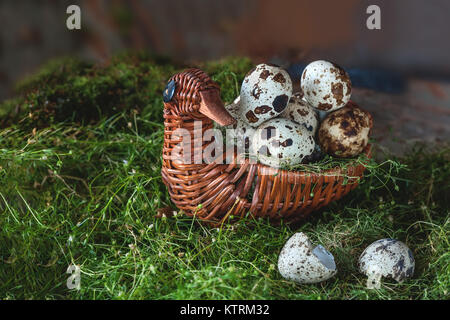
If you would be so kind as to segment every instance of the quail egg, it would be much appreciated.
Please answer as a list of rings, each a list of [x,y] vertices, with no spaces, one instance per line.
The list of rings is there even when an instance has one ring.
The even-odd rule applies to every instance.
[[[233,118],[237,120],[242,119],[242,113],[241,109],[240,96],[238,96],[231,104],[225,105],[226,110],[228,111]]]
[[[302,161],[303,164],[305,164],[317,162],[321,160],[325,157],[325,155],[318,144],[316,144],[313,153],[305,157]]]
[[[315,134],[319,123],[318,116],[315,111],[306,101],[302,99],[300,93],[296,93],[291,98],[285,110],[281,113],[280,117],[284,118],[289,119],[299,124],[303,125],[310,131]]]
[[[252,143],[253,143],[252,139],[256,129],[248,125],[247,123],[240,119],[238,119],[235,124],[227,128],[227,140],[229,136],[232,140],[233,144],[237,146],[238,153],[252,153],[253,148],[252,147]]]
[[[273,65],[261,64],[247,74],[242,84],[240,96],[242,114],[242,118],[255,128],[263,122],[279,115],[285,109],[292,94],[292,82],[288,73],[281,68]]]
[[[263,164],[274,167],[286,166],[300,164],[303,158],[314,152],[315,143],[312,132],[308,131],[304,126],[287,119],[281,118],[276,118],[265,122],[257,128],[253,136],[253,149],[259,161]]]
[[[401,282],[407,278],[412,277],[414,273],[415,261],[412,251],[401,241],[394,239],[381,239],[368,246],[360,256],[358,265],[361,272],[368,276],[367,285],[368,289],[380,288],[380,283],[381,277],[391,278],[399,282]]]
[[[358,107],[355,103],[350,102],[345,107],[330,113],[324,120],[319,127],[318,136],[320,146],[324,152],[330,155],[342,158],[346,158],[355,156],[362,152],[368,143],[370,133],[373,123],[372,116],[367,112]]]
[[[351,97],[352,86],[349,76],[345,70],[339,66],[330,62],[322,60],[311,62],[304,70],[301,77],[301,87],[304,93],[304,97],[311,106],[320,110],[327,111],[333,111],[338,109],[344,107]]]
[[[314,247],[308,238],[304,233],[300,232],[293,235],[285,244],[279,255],[278,262],[278,269],[283,278],[303,284],[306,283],[316,283],[324,281],[330,278],[336,274],[337,270],[333,255],[320,245]]]
[[[238,153],[247,153],[251,152],[252,138],[255,132],[255,128],[251,127],[248,123],[242,120],[241,114],[241,110],[240,95],[231,104],[224,106],[227,110],[237,121],[232,125],[226,126],[224,127],[227,141],[227,145],[230,145],[230,140],[232,145],[238,146]]]

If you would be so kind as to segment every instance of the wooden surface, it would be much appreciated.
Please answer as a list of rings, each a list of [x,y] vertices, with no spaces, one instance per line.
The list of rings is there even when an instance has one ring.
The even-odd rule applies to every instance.
[[[450,82],[414,79],[408,80],[407,91],[401,94],[388,94],[368,89],[354,88],[352,99],[370,112],[374,118],[373,136],[381,145],[396,154],[401,154],[406,151],[417,141],[423,141],[430,144],[450,142]]]

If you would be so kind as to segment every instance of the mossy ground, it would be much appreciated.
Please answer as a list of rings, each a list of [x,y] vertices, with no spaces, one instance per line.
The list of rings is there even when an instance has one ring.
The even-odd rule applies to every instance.
[[[213,230],[183,215],[157,217],[160,209],[172,206],[160,175],[163,134],[161,93],[168,78],[183,67],[163,59],[142,54],[128,54],[116,57],[107,66],[97,67],[70,58],[54,62],[18,86],[18,96],[0,105],[1,124],[0,143],[0,299],[26,298],[115,299],[447,299],[450,285],[449,216],[450,147],[427,151],[419,148],[399,159],[392,158],[383,164],[375,165],[361,185],[348,196],[315,214],[302,226],[272,226],[265,220],[250,220]],[[317,243],[321,243],[334,254],[339,272],[335,277],[324,283],[312,285],[297,285],[282,279],[277,271],[277,256],[284,243],[296,230],[305,232]],[[415,278],[400,284],[385,280],[380,290],[366,290],[364,276],[357,271],[357,259],[366,246],[378,239],[387,237],[401,239],[413,250],[416,260]],[[248,59],[228,59],[200,65],[223,87],[222,97],[230,103],[237,94],[244,75],[252,67]],[[72,264],[81,266],[81,291],[68,290],[66,269]]]

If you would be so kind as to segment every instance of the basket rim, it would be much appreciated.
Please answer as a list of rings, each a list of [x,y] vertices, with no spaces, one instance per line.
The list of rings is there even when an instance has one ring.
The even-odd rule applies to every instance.
[[[300,176],[305,176],[318,177],[322,176],[331,177],[342,176],[345,172],[342,167],[337,166],[323,171],[317,172],[308,171],[304,170],[289,170],[273,167],[259,163],[253,164],[258,166],[259,170],[263,170],[271,175],[282,174]],[[372,154],[372,144],[367,144],[362,153],[366,155],[369,160]],[[346,172],[355,170],[357,168],[364,165],[360,163],[355,164],[350,164],[347,168],[346,166],[347,171]],[[239,168],[242,164],[238,164]]]

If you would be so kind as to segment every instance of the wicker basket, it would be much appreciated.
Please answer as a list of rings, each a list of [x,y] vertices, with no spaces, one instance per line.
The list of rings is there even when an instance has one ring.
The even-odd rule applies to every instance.
[[[281,219],[287,222],[293,222],[305,218],[310,213],[345,195],[356,187],[366,168],[361,164],[343,169],[337,168],[318,173],[299,171],[288,171],[274,168],[260,164],[251,164],[248,159],[241,161],[232,161],[231,165],[220,161],[209,163],[186,164],[171,155],[174,147],[182,141],[172,134],[179,128],[189,133],[192,142],[201,144],[201,150],[205,149],[211,142],[203,142],[201,136],[207,130],[213,128],[213,120],[222,125],[228,125],[235,122],[221,103],[219,86],[202,71],[198,69],[189,69],[172,77],[164,94],[164,115],[165,123],[162,172],[162,177],[174,204],[190,216],[194,215],[201,220],[215,224],[232,221],[249,214],[255,217],[268,217],[271,222],[279,223]],[[202,120],[201,132],[195,132],[194,120]],[[364,151],[369,158],[371,154],[371,148],[369,144]],[[234,150],[233,159],[238,160]],[[223,160],[225,154],[217,157]]]

